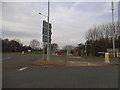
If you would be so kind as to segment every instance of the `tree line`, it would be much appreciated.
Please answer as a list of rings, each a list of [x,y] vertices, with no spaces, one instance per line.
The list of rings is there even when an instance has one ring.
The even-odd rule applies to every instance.
[[[111,23],[104,24],[96,26],[93,26],[95,27],[89,29],[88,32],[87,32],[85,37],[86,41],[85,45],[82,45],[86,51],[85,53],[88,55],[97,56],[100,54],[97,52],[107,52],[107,49],[112,49],[113,47],[113,35],[115,39],[115,48],[118,48],[116,49],[120,48],[120,26],[117,21],[114,25]],[[79,44],[78,46],[80,47]]]
[[[57,53],[62,54],[66,54],[68,53],[73,55],[86,56],[96,56],[101,55],[97,52],[107,52],[107,49],[112,49],[113,47],[113,33],[115,33],[115,48],[118,48],[120,51],[120,26],[117,21],[114,25],[112,23],[108,23],[100,25],[95,26],[91,28],[86,32],[85,39],[86,40],[85,43],[80,43],[75,47],[71,45],[65,45],[61,50],[57,49],[59,48],[59,45],[56,43],[52,43],[51,46],[51,53],[55,54]],[[32,52],[38,52],[42,53],[43,49],[41,49],[40,44],[40,42],[39,41],[35,39],[30,41],[30,45],[23,46],[23,45],[19,40],[15,39],[11,40],[7,39],[0,39],[1,42],[2,40],[2,52],[20,52],[25,51],[23,52],[28,52],[29,49]],[[47,53],[47,46],[45,43],[44,51],[46,51],[43,53]]]
[[[73,55],[86,56],[100,56],[105,54],[106,51],[107,53],[107,49],[112,49],[113,47],[113,35],[115,39],[115,48],[119,50],[120,50],[120,23],[119,25],[117,21],[115,24],[114,22],[114,26],[112,23],[108,23],[95,26],[94,25],[91,29],[90,27],[86,33],[85,38],[86,41],[83,43],[79,43],[75,48],[74,46],[71,50],[73,54]],[[64,51],[65,53],[67,52],[67,48],[63,48],[62,52],[61,50],[62,54]]]
[[[21,52],[23,51],[28,52],[26,51],[31,50],[33,49],[29,46],[23,46],[23,44],[18,41],[20,40],[12,39],[14,40],[10,40],[7,38],[5,39],[0,39],[2,43],[2,52]]]
[[[20,44],[20,40],[16,39],[9,40],[8,38],[6,39],[0,39],[0,42],[2,42],[2,52],[23,52],[21,51],[28,52],[36,52],[39,53],[37,52],[42,53],[44,52],[42,52],[43,50],[40,46],[40,42],[39,41],[35,39],[31,40],[29,45],[25,45],[25,47],[21,42]],[[51,45],[51,49],[52,53],[56,53],[56,52],[58,49],[58,44],[56,43],[52,43]],[[47,53],[47,46],[46,44],[44,49],[45,49],[45,52],[44,53]]]

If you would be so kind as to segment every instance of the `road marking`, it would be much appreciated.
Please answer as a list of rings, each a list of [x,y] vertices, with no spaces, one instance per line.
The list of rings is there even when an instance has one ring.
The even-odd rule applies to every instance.
[[[19,69],[16,71],[21,71],[27,69],[29,67],[24,67]]]

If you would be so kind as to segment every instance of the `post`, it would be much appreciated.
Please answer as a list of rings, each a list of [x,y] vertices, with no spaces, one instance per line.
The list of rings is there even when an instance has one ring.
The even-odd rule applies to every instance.
[[[24,54],[24,51],[22,51],[22,54]]]
[[[109,60],[109,53],[105,53],[105,62],[107,63],[111,62]]]
[[[69,55],[69,48],[67,44],[67,55]]]
[[[44,57],[44,53],[45,49],[44,48],[45,46],[45,42],[43,42],[43,61],[45,58]]]
[[[114,20],[114,5],[113,0],[111,4],[112,6],[112,22],[113,28],[112,26],[113,32],[113,57],[115,57],[115,33]]]
[[[48,27],[48,31],[47,44],[47,60],[50,60],[50,51],[49,38],[49,0],[48,1],[48,24],[47,29]]]
[[[86,45],[87,45],[85,41],[85,55],[86,57],[87,55],[87,46]]]

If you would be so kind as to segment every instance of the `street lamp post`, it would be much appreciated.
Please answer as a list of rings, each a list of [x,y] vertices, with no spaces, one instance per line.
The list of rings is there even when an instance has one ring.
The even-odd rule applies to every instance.
[[[87,56],[87,45],[85,43],[85,56]]]
[[[115,33],[114,20],[114,5],[113,0],[111,4],[112,6],[112,24],[113,28],[112,26],[113,32],[113,57],[115,57]]]
[[[45,48],[45,42],[43,42],[43,61],[45,58],[44,59],[45,54],[44,56]],[[41,14],[43,13],[38,13],[41,15],[46,17],[48,16]]]
[[[47,22],[48,22],[48,24],[47,24],[47,60],[50,60],[50,45],[51,43],[49,43],[50,40],[49,40],[49,0],[48,0],[48,16],[45,15],[41,13],[39,13],[39,14],[44,16],[47,17]],[[44,49],[43,52],[44,52]],[[44,46],[44,45],[43,46]],[[43,47],[44,48],[44,47]],[[43,55],[44,55],[44,54]]]
[[[48,24],[47,29],[48,27],[48,31],[47,44],[47,60],[50,60],[50,50],[49,37],[49,0],[48,1],[48,19],[47,17]]]
[[[43,60],[45,59],[44,55],[45,57],[44,51],[45,53],[45,42],[43,42]],[[47,16],[41,13],[38,13],[41,15],[47,17]]]

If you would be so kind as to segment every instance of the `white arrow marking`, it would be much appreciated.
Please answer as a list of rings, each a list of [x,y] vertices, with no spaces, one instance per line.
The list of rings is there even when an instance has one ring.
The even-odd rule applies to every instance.
[[[21,71],[27,69],[29,67],[24,67],[19,69],[16,71]]]

